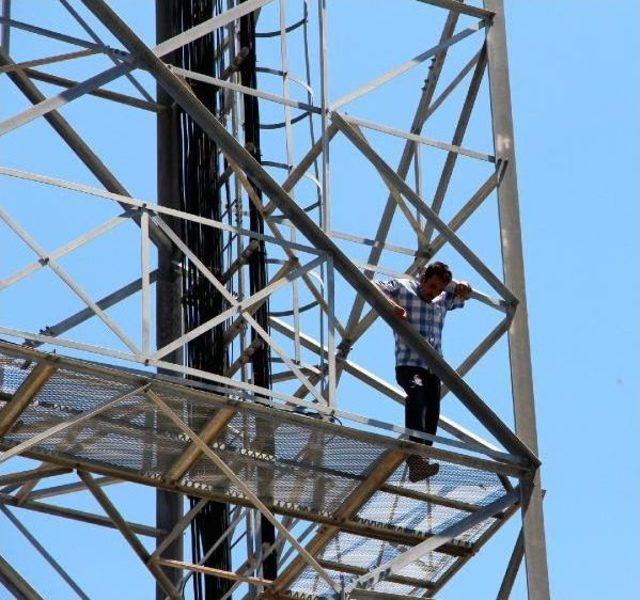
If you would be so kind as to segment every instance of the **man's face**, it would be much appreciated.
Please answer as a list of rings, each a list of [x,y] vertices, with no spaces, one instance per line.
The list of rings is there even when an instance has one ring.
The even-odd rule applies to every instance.
[[[427,279],[423,279],[420,287],[422,298],[426,301],[430,302],[444,291],[447,284],[439,277],[434,275]]]

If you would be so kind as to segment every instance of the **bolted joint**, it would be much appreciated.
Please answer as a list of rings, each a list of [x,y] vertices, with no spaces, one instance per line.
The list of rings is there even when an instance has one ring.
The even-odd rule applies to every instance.
[[[349,338],[343,338],[337,347],[336,359],[342,361],[346,360],[347,357],[353,347],[352,342]]]

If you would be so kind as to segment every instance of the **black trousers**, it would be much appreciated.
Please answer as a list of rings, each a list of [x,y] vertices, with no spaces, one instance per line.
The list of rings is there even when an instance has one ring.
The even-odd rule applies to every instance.
[[[439,378],[424,368],[411,366],[396,366],[396,379],[407,395],[405,403],[405,427],[430,434],[435,435],[440,413],[440,399],[441,383]],[[411,441],[432,445],[433,442],[411,437]]]

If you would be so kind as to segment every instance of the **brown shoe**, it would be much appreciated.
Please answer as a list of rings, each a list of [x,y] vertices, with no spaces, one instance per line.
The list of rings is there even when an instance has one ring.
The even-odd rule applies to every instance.
[[[439,471],[439,463],[432,463],[420,456],[416,455],[412,455],[407,458],[407,463],[409,472],[408,477],[411,483],[423,480],[436,475]]]

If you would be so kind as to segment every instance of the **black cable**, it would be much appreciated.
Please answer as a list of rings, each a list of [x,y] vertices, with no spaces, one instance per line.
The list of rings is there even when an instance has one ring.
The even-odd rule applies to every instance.
[[[180,151],[180,210],[219,221],[222,213],[222,200],[218,184],[219,174],[218,150],[215,144],[185,112],[178,108]],[[190,331],[228,308],[226,301],[205,277],[189,261],[183,260],[182,302],[185,331]],[[215,276],[220,276],[224,266],[223,248],[224,231],[181,219],[180,236],[187,246]],[[192,521],[192,560],[199,563],[207,551],[229,526],[229,509],[226,503],[209,502]],[[186,361],[188,366],[216,374],[223,374],[228,365],[227,351],[223,339],[225,325],[221,324],[212,330],[190,341],[186,349]],[[176,54],[177,66],[212,76],[218,76],[224,67],[215,61],[216,49],[220,47],[220,38],[212,33],[182,47]],[[174,35],[191,28],[210,18],[222,9],[215,0],[172,0]],[[193,578],[195,600],[216,600],[231,588],[228,580],[196,573]],[[200,100],[215,115],[218,109],[216,88],[193,80],[190,87]],[[226,539],[203,564],[225,570],[231,570],[230,542]],[[191,507],[195,505],[197,499],[190,497]]]
[[[242,85],[257,89],[256,58],[255,11],[240,19],[240,28],[239,33],[241,52],[245,55],[239,69]],[[261,160],[260,141],[260,119],[258,98],[248,94],[243,94],[245,148],[259,161]],[[253,327],[251,333],[251,341],[260,340],[258,348],[251,356],[252,369],[254,384],[266,388],[271,388],[271,364],[270,347],[263,341]],[[251,295],[267,286],[267,260],[264,241],[260,241],[257,250],[250,255],[248,262]],[[259,450],[275,455],[273,431],[265,424],[256,433],[256,443],[260,445]],[[266,518],[261,517],[261,547],[265,549],[275,542],[275,528]],[[271,474],[266,470],[258,469],[258,486],[263,499],[269,500],[271,495]],[[273,552],[263,562],[263,577],[274,581],[277,577],[277,553]],[[258,210],[250,200],[249,207],[250,227],[252,231],[264,233],[264,222]],[[255,313],[254,317],[259,325],[265,330],[269,330],[268,316],[269,308],[267,300]],[[261,190],[251,183],[258,198],[262,197]]]

